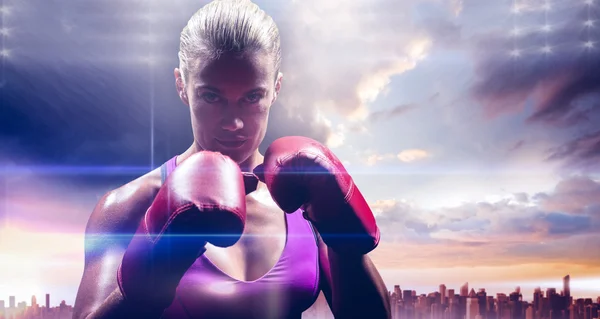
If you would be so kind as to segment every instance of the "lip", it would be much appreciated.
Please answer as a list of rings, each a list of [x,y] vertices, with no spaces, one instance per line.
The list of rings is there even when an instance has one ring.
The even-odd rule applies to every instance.
[[[222,147],[228,149],[237,149],[241,147],[246,143],[247,139],[226,140],[225,140],[215,139],[216,142]]]

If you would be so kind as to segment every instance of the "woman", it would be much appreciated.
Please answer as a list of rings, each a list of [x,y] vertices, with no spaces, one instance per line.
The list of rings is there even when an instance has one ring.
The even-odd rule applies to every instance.
[[[194,141],[190,148],[155,170],[105,195],[92,213],[86,231],[85,267],[75,304],[74,318],[297,318],[312,305],[320,291],[324,293],[335,316],[341,318],[390,318],[388,294],[379,274],[366,254],[378,245],[379,232],[370,209],[337,158],[322,145],[302,137],[281,138],[270,145],[264,157],[257,150],[265,135],[270,107],[276,99],[282,84],[280,43],[278,30],[272,19],[250,1],[216,1],[205,5],[191,18],[181,34],[180,66],[174,70],[177,91],[182,101],[190,110]]]

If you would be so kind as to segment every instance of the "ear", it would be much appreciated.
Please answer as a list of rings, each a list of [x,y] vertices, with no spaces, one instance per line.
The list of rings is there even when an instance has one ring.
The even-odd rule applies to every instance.
[[[175,68],[174,71],[175,81],[177,93],[180,98],[185,105],[189,106],[189,102],[183,79],[181,72],[179,68]]]
[[[275,91],[273,97],[272,104],[275,102],[279,94],[279,92],[281,88],[283,77],[283,73],[279,72],[275,83]]]

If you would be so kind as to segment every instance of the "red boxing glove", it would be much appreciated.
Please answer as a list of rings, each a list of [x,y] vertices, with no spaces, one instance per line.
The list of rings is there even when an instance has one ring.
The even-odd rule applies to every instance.
[[[237,242],[244,230],[246,215],[245,194],[255,189],[258,182],[256,175],[248,174],[243,176],[238,165],[231,159],[218,153],[208,152],[200,152],[191,156],[178,166],[167,179],[143,218],[125,253],[118,271],[118,285],[126,300],[161,311],[173,301],[177,285],[187,270],[204,251],[206,242],[222,247],[230,246]]]
[[[261,180],[265,182],[274,200],[282,210],[290,214],[301,207],[305,209],[304,217],[312,223],[322,236],[324,242],[335,251],[356,254],[365,254],[376,248],[380,239],[380,233],[373,214],[366,201],[337,157],[327,148],[314,140],[303,137],[294,136],[277,139],[269,146],[265,154],[264,163],[256,168],[255,172]]]

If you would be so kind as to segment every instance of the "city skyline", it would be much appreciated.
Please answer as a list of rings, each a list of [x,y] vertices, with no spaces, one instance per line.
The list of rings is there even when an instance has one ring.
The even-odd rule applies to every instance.
[[[42,295],[45,296],[45,303],[46,307],[51,306],[60,306],[61,303],[65,302],[65,300],[60,300],[57,304],[52,304],[51,294],[45,293]],[[4,299],[0,295],[0,306],[4,301],[7,306],[6,300],[13,298],[15,303],[28,302],[24,300],[17,299],[17,296],[13,295],[9,295],[8,298]],[[569,289],[569,295],[576,299],[582,299],[580,298],[589,299],[587,298],[595,299],[600,298],[600,293],[596,296],[578,296],[570,294],[570,287]],[[409,288],[410,291],[416,291],[419,296],[426,293],[420,293],[416,290],[412,289],[410,285],[405,286],[398,284],[393,284],[393,289],[389,291],[391,292],[398,287],[404,287]],[[465,282],[464,284],[459,287],[460,288],[464,287],[465,285],[471,289],[478,291],[481,289],[487,290],[485,287],[473,286],[469,286],[469,282]],[[451,291],[457,292],[461,289],[453,288],[442,283],[439,286],[440,290],[443,285],[445,287],[445,291]],[[536,289],[549,290],[556,289],[559,287],[544,287],[540,285],[536,287]],[[38,295],[30,295],[28,300],[37,300]],[[532,295],[531,299],[526,299],[529,297],[523,297],[524,301],[531,301],[535,298]],[[572,276],[568,275],[565,277],[563,277],[563,286],[564,284],[564,278],[569,277],[569,282]],[[514,288],[521,288],[518,285]]]
[[[429,298],[427,309],[421,311],[426,313],[431,310],[431,318],[427,317],[422,319],[459,318],[464,315],[466,319],[475,319],[476,315],[468,315],[472,308],[479,313],[483,306],[488,312],[488,319],[492,319],[489,314],[494,312],[489,303],[500,303],[502,299],[523,302],[524,308],[520,310],[524,315],[529,307],[542,309],[541,299],[545,298],[551,300],[553,295],[559,296],[562,301],[553,300],[563,305],[548,304],[548,307],[558,308],[563,307],[568,308],[572,305],[582,304],[592,306],[595,316],[580,318],[584,319],[598,319],[598,307],[600,303],[600,295],[594,296],[577,297],[571,295],[571,276],[567,275],[562,278],[562,287],[537,287],[535,292],[530,301],[525,298],[518,286],[511,291],[494,294],[489,294],[485,287],[472,287],[467,281],[459,287],[452,287],[441,283],[436,291],[425,292],[403,289],[400,284],[395,284],[393,289],[389,291],[393,319],[408,318],[406,314],[401,315],[402,309],[410,305],[418,306],[424,302],[422,298]],[[51,303],[51,294],[46,293],[44,297],[44,304],[40,306],[35,295],[30,297],[30,303],[18,299],[14,296],[9,296],[8,302],[0,298],[0,319],[4,313],[11,312],[15,317],[10,318],[20,319],[19,314],[29,314],[29,318],[37,318],[29,310],[30,308],[41,309],[38,314],[44,313],[44,309],[59,308],[62,314],[66,317],[72,313],[73,306],[63,300],[53,307]],[[321,294],[315,302],[304,314],[304,318],[312,318],[316,316],[320,318],[329,316],[328,307]],[[524,319],[547,318],[539,315],[529,314],[524,318],[511,312],[511,316],[503,317],[498,314],[494,318]],[[452,310],[452,303],[463,306],[464,310]],[[442,309],[447,309],[448,316],[442,317]],[[576,319],[580,317],[567,316],[562,319]],[[478,300],[476,308],[471,300]],[[476,318],[486,319],[485,315]],[[439,315],[435,314],[439,306]],[[465,312],[462,316],[459,311]],[[456,312],[449,316],[452,311]],[[557,319],[562,317],[553,317]]]
[[[576,298],[571,295],[571,279],[569,274],[562,278],[562,288],[559,292],[556,288],[550,287],[544,290],[540,287],[536,287],[532,302],[524,301],[519,285],[510,293],[497,293],[495,297],[483,288],[477,290],[466,283],[461,286],[459,290],[449,289],[443,284],[439,285],[439,290],[431,293],[418,295],[415,291],[401,289],[399,285],[394,287],[394,292],[390,293],[392,309],[392,319],[410,319],[415,318],[450,319],[599,319],[599,312],[600,296],[593,298]]]
[[[0,319],[72,319],[73,309],[72,305],[67,305],[63,299],[55,308],[50,305],[50,294],[45,294],[45,303],[42,305],[38,304],[36,296],[31,296],[31,302],[28,306],[27,301],[23,301],[16,303],[16,299],[13,295],[9,297],[9,304],[7,305],[4,300],[0,300]]]

